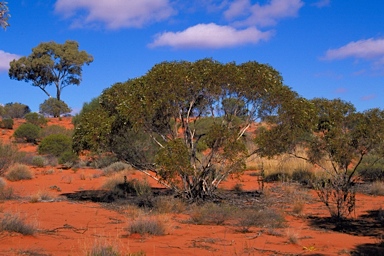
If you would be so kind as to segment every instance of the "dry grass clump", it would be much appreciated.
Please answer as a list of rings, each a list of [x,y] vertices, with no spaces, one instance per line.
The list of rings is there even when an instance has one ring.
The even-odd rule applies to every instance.
[[[98,244],[94,245],[90,252],[87,253],[87,256],[119,256],[121,255],[118,250],[111,245],[105,245]]]
[[[127,229],[127,230],[130,234],[134,234],[147,235],[145,234],[159,236],[164,235],[166,231],[165,224],[158,219],[153,217],[148,217],[146,218],[140,218],[135,220],[130,223]]]
[[[129,165],[125,163],[118,161],[120,162],[115,162],[106,167],[102,169],[103,173],[105,176],[109,176],[115,173],[126,170],[132,170],[132,167]]]
[[[292,244],[298,244],[299,242],[299,234],[295,231],[290,230],[292,229],[288,229],[286,233],[287,238],[289,243]]]
[[[376,181],[372,183],[368,186],[368,192],[370,195],[379,196],[384,196],[384,182]]]
[[[30,197],[30,202],[34,203],[44,201],[49,201],[53,200],[53,198],[52,194],[47,191],[39,191],[39,192],[35,194]]]
[[[32,172],[27,165],[21,164],[15,164],[8,168],[8,169],[5,175],[6,178],[11,181],[28,180],[33,178],[33,174]]]
[[[157,197],[154,201],[154,210],[158,213],[163,213],[161,214],[168,213],[181,213],[185,211],[187,207],[186,203],[181,200],[182,199],[175,198],[171,196],[159,196],[161,197]]]
[[[245,233],[250,232],[250,227],[273,228],[282,228],[285,224],[285,220],[282,214],[277,211],[273,209],[270,209],[242,209],[237,216],[237,225],[239,228],[239,232]]]
[[[196,206],[192,208],[190,215],[190,222],[199,225],[206,225],[211,224],[218,225],[222,225],[232,217],[236,213],[236,209],[232,206],[224,204],[207,203],[201,206]]]
[[[15,197],[13,189],[10,187],[8,187],[6,181],[2,178],[0,176],[0,200],[9,200],[14,198]]]
[[[0,222],[0,230],[3,231],[14,232],[19,233],[25,235],[32,235],[36,233],[37,229],[35,225],[30,224],[26,223],[24,218],[21,217],[19,213],[5,213],[1,219]]]

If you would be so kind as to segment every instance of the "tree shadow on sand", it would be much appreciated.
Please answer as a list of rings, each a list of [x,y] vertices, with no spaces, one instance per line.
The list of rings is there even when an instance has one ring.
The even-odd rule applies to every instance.
[[[370,244],[364,244],[358,245],[352,252],[351,250],[351,255],[357,255],[361,256],[368,255],[384,255],[384,211],[381,209],[377,210],[371,210],[364,214],[354,219],[338,220],[328,217],[317,217],[313,216],[309,217],[309,221],[311,226],[327,230],[330,230],[355,236],[366,236],[375,237],[378,242]]]

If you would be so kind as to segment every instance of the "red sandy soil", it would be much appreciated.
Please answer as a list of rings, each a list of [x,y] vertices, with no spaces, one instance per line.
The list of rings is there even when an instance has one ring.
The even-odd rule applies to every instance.
[[[130,235],[126,229],[132,219],[129,206],[120,206],[119,210],[99,203],[70,201],[60,194],[84,190],[100,189],[106,177],[100,176],[101,170],[86,168],[75,170],[66,170],[50,166],[42,168],[31,167],[35,175],[32,180],[13,182],[7,181],[7,185],[13,188],[18,197],[17,199],[0,202],[0,215],[7,212],[20,214],[29,223],[37,225],[38,232],[31,236],[4,232],[0,232],[0,255],[87,255],[95,245],[111,245],[123,253],[130,253],[143,251],[148,255],[210,255],[350,255],[359,245],[379,243],[379,235],[384,236],[383,228],[374,234],[367,234],[367,231],[354,234],[333,231],[323,226],[310,225],[311,219],[328,217],[329,213],[313,192],[302,192],[312,198],[310,204],[306,204],[300,217],[292,213],[292,205],[276,203],[273,207],[284,212],[286,227],[276,229],[272,232],[261,228],[252,228],[250,233],[239,233],[234,225],[195,225],[185,221],[189,217],[185,214],[169,214],[157,216],[166,223],[167,231],[165,236],[150,236]],[[369,211],[384,208],[383,198],[357,194],[357,209],[352,218],[358,220]],[[256,177],[249,175],[252,171],[248,171],[239,179],[229,179],[222,185],[223,189],[231,189],[237,183],[243,184],[243,190],[255,190],[260,188]],[[295,188],[278,184],[267,184],[268,196],[279,198],[280,194],[274,194],[273,189],[280,186],[286,194],[297,192]],[[56,124],[72,128],[70,117],[61,120],[55,119],[50,120],[49,125]],[[3,130],[0,134],[0,138],[4,143],[11,142],[13,130]],[[20,150],[37,153],[37,146],[19,143]],[[32,200],[41,193],[49,194],[52,199],[37,201]],[[294,244],[288,240],[291,235],[299,240]],[[25,121],[17,119],[15,128]],[[145,177],[141,173],[135,172],[134,177]],[[153,186],[159,185],[150,181]]]

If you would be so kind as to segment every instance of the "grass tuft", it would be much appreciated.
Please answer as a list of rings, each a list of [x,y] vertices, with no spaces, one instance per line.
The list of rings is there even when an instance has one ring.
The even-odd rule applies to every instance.
[[[34,225],[28,224],[25,221],[18,213],[5,213],[1,220],[0,221],[0,230],[3,231],[14,232],[19,233],[23,235],[32,235],[36,233],[37,231],[36,227]]]
[[[6,178],[11,181],[28,180],[33,178],[33,174],[32,172],[27,165],[21,164],[16,164],[9,167],[9,168],[5,175]]]

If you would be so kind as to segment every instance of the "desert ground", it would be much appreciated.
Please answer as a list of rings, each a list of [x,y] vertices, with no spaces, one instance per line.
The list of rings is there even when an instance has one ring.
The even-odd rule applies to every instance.
[[[222,184],[219,192],[224,201],[231,197],[232,207],[241,209],[242,205],[253,206],[264,205],[274,213],[279,213],[284,218],[281,226],[265,225],[246,227],[240,227],[235,217],[229,217],[218,223],[198,223],[193,220],[195,208],[166,198],[173,198],[163,196],[164,206],[167,199],[170,203],[180,204],[177,210],[164,210],[160,211],[150,207],[139,207],[130,203],[130,198],[116,200],[112,196],[106,201],[103,186],[110,177],[103,175],[103,170],[88,166],[67,169],[60,165],[54,166],[47,165],[43,167],[29,166],[34,175],[33,179],[12,182],[6,180],[6,186],[12,189],[14,195],[12,199],[0,201],[0,216],[17,216],[35,229],[34,234],[26,235],[15,232],[1,231],[0,236],[0,255],[117,255],[107,254],[108,250],[118,252],[122,255],[192,255],[200,256],[227,255],[384,255],[383,241],[384,237],[384,197],[358,193],[355,211],[342,229],[329,219],[329,213],[314,191],[299,184],[288,182],[266,183],[262,193],[256,170],[248,170],[240,177],[230,177]],[[165,229],[164,234],[158,235],[131,233],[128,228],[131,223],[140,220],[145,222],[154,219],[162,223]],[[161,194],[166,189],[137,170],[130,170],[123,173],[129,179],[147,179],[153,189]],[[1,130],[0,139],[3,143],[13,143],[12,133],[23,120],[17,120],[13,130]],[[37,145],[24,143],[16,143],[20,150],[37,156]],[[70,117],[62,119],[50,119],[48,125],[56,124],[73,129]],[[106,248],[104,254],[92,253],[96,248]],[[237,215],[241,215],[243,211],[237,211]]]

